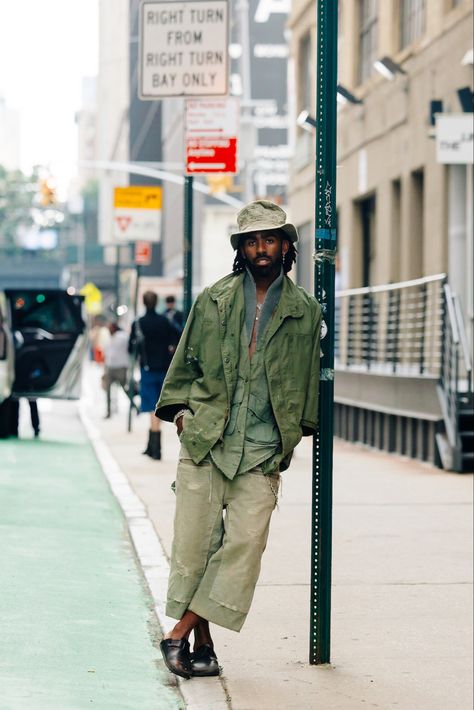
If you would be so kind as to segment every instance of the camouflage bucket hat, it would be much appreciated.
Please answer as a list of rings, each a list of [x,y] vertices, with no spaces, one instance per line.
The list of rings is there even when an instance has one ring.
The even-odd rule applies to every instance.
[[[282,231],[289,240],[294,243],[298,240],[298,234],[295,226],[287,222],[287,216],[284,210],[274,203],[266,200],[258,200],[248,204],[240,210],[237,216],[237,220],[239,231],[232,234],[230,238],[232,247],[237,250],[240,237],[253,232],[272,231],[278,230]]]

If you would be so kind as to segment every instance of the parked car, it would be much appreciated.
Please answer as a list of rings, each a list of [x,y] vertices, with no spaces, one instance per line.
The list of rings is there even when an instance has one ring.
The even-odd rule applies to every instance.
[[[44,397],[60,399],[79,399],[80,393],[82,363],[87,349],[87,332],[83,312],[83,298],[58,289],[19,289],[0,290],[0,436],[7,436],[9,402],[14,398],[22,397],[35,398]]]

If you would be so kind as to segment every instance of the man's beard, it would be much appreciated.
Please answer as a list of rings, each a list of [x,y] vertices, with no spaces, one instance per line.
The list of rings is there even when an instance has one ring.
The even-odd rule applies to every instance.
[[[282,254],[274,259],[267,256],[269,260],[264,263],[258,263],[258,259],[263,257],[258,255],[255,260],[248,260],[249,269],[254,277],[268,277],[274,275],[278,275],[281,271],[283,261]]]

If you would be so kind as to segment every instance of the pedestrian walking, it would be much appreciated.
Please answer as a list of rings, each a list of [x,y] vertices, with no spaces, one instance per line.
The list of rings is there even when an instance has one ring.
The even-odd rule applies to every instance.
[[[128,348],[129,336],[117,323],[113,322],[109,324],[110,338],[104,349],[104,357],[105,371],[102,378],[103,387],[106,393],[106,414],[105,418],[110,418],[112,413],[112,385],[117,384],[124,388],[127,381],[127,374],[130,358]]]
[[[16,398],[12,398],[10,404],[9,429],[9,436],[18,437],[19,433],[19,422],[20,400]],[[38,438],[40,434],[40,421],[38,407],[36,398],[27,398],[29,406],[31,423],[35,438]]]
[[[151,291],[146,291],[143,296],[143,301],[146,311],[145,315],[136,320],[132,325],[129,342],[129,353],[136,352],[140,363],[140,396],[141,400],[140,411],[150,413],[150,427],[147,446],[143,453],[156,460],[161,460],[161,440],[160,421],[154,414],[154,409],[160,395],[164,379],[180,336],[178,330],[162,315],[156,313],[158,298],[157,294]]]
[[[176,298],[172,295],[170,295],[165,298],[166,308],[164,314],[172,324],[176,326],[179,330],[181,332],[183,328],[183,315],[181,311],[176,308]]]
[[[91,349],[91,359],[99,364],[104,363],[104,357],[105,349],[110,339],[110,332],[108,328],[106,318],[102,315],[98,315],[95,319],[94,324],[91,329],[89,334],[89,338]]]
[[[316,430],[319,371],[321,309],[317,301],[287,277],[296,258],[297,231],[279,206],[261,199],[244,207],[238,214],[238,232],[231,235],[231,243],[236,252],[232,273],[203,291],[196,299],[166,378],[155,414],[162,419],[175,422],[181,443],[176,483],[176,508],[166,614],[179,621],[160,644],[165,663],[172,672],[183,677],[218,675],[219,668],[208,622],[239,632],[250,608],[267,539],[271,515],[277,503],[281,472],[288,468],[294,449],[302,437]],[[194,631],[194,652],[190,651],[189,636]]]

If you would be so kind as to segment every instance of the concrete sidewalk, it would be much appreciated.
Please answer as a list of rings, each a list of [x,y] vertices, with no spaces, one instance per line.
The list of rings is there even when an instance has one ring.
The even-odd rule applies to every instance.
[[[296,710],[318,708],[322,710],[351,710],[358,707],[396,708],[400,710],[470,710],[472,663],[472,477],[446,473],[422,464],[343,443],[335,443],[332,665],[317,667],[308,665],[311,473],[310,444],[306,439],[298,448],[291,469],[283,474],[283,496],[273,517],[270,536],[252,609],[240,635],[214,626],[215,642],[232,710]],[[126,401],[120,397],[118,414],[104,422],[102,393],[94,387],[94,398],[86,406],[111,452],[145,506],[167,555],[171,546],[174,499],[170,486],[174,479],[179,444],[172,425],[164,425],[163,462],[155,462],[142,455],[148,427],[148,414],[134,419],[132,433],[126,433]],[[217,708],[215,697],[216,678],[186,681],[201,694],[200,708]]]

